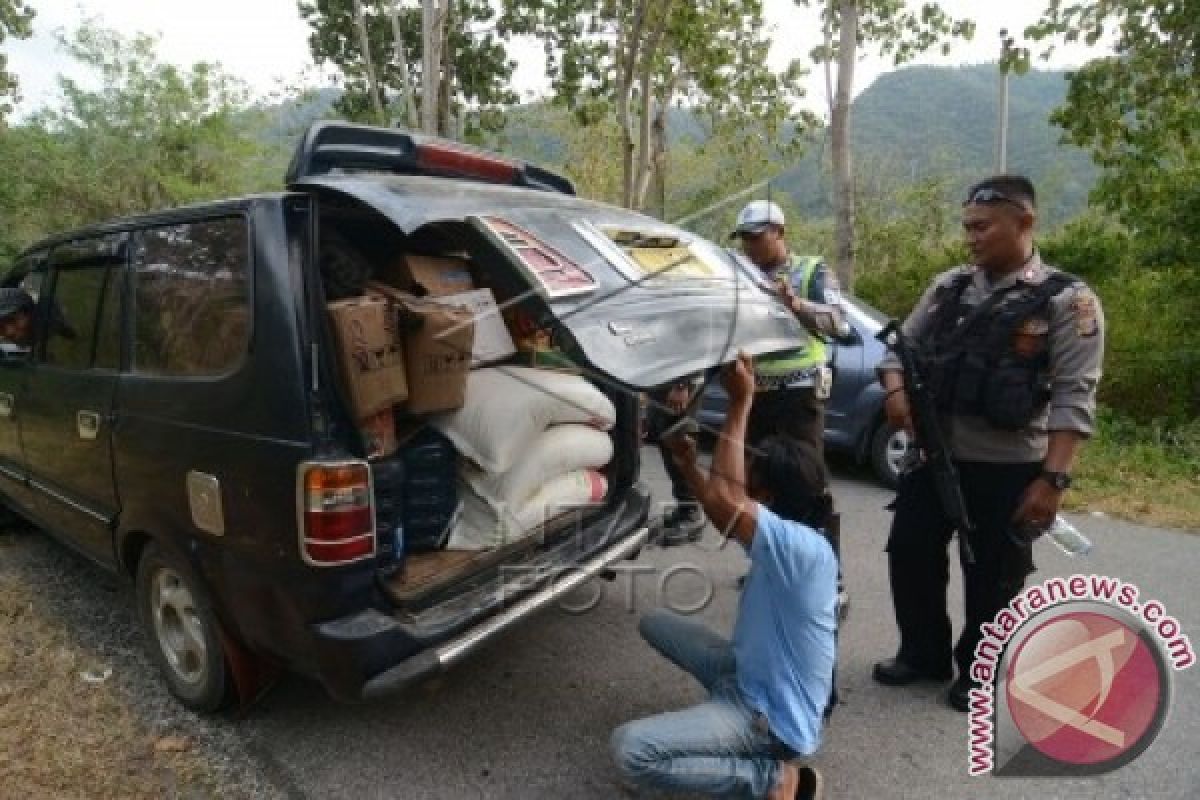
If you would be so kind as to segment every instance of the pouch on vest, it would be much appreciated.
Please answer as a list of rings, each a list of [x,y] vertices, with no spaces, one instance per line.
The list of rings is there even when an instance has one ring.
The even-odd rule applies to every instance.
[[[982,396],[982,409],[984,417],[990,425],[1001,430],[1016,431],[1025,428],[1050,400],[1050,391],[1035,365],[1010,362],[994,367],[987,379]]]

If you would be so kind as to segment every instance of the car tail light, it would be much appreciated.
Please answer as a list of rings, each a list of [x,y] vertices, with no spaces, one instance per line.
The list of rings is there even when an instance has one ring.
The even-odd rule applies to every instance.
[[[424,144],[418,147],[416,155],[417,165],[422,169],[433,172],[478,178],[501,183],[515,183],[518,173],[518,165],[504,159],[490,156],[462,148],[458,148],[444,142],[435,144]]]
[[[301,552],[306,562],[315,566],[334,566],[374,557],[376,544],[372,489],[370,468],[364,460],[327,463],[308,463],[300,466],[299,497]]]

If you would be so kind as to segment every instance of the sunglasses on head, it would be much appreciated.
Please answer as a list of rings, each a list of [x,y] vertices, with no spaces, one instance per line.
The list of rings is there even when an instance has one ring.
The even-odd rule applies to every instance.
[[[970,193],[966,201],[963,203],[964,207],[973,204],[988,204],[1009,203],[1023,210],[1027,210],[1026,204],[1022,201],[1012,197],[1002,191],[988,187],[984,187],[975,190]]]

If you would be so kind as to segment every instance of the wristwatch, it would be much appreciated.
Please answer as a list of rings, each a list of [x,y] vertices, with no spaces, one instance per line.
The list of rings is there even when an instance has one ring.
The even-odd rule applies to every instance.
[[[1056,489],[1060,491],[1064,491],[1070,488],[1072,484],[1072,479],[1070,473],[1055,471],[1045,470],[1041,472],[1040,477],[1048,482]]]

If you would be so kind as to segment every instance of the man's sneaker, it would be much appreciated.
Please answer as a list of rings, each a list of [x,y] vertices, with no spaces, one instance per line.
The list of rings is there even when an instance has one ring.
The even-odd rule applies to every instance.
[[[682,504],[675,507],[662,521],[655,539],[660,546],[667,547],[676,546],[697,541],[702,533],[706,522],[706,518],[703,512],[697,505],[689,504]]]
[[[822,800],[824,793],[824,782],[821,773],[814,767],[810,765],[800,765],[799,770],[799,783],[795,795],[796,800]]]

